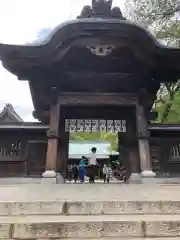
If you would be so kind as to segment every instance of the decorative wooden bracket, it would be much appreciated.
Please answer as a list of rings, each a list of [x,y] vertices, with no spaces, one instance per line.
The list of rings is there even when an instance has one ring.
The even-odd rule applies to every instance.
[[[147,132],[141,132],[137,133],[138,140],[139,139],[150,139],[150,136],[149,131],[145,131]]]
[[[55,139],[59,138],[58,134],[54,131],[49,129],[47,131],[47,138],[50,139]]]
[[[59,89],[56,87],[52,87],[51,90],[51,98],[50,96],[51,100],[51,104],[54,105],[58,102],[59,93]]]

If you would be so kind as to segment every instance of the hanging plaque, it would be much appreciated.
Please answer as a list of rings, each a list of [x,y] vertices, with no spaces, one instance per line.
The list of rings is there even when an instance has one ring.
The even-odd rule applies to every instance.
[[[99,132],[97,131],[104,132],[126,132],[126,120],[91,120],[77,119],[79,120],[73,119],[65,119],[65,131],[74,132]]]
[[[121,132],[122,130],[121,124],[121,120],[114,120],[114,128],[115,132]]]
[[[126,120],[122,120],[121,124],[122,126],[122,132],[126,132]]]
[[[87,132],[91,132],[91,128],[92,124],[91,126],[91,120],[85,120],[84,127],[84,131]]]
[[[83,132],[84,130],[84,121],[82,120],[77,120],[77,124],[76,129],[77,127],[77,132]]]
[[[114,132],[114,121],[112,120],[107,120],[107,132]]]
[[[70,119],[69,122],[69,131],[72,132],[76,132],[77,128],[76,130],[76,120],[74,120]]]
[[[99,121],[97,120],[92,120],[92,130],[91,128],[92,132],[98,132],[99,130]]]
[[[101,132],[106,132],[107,128],[106,127],[106,120],[100,120],[99,124],[99,128]]]

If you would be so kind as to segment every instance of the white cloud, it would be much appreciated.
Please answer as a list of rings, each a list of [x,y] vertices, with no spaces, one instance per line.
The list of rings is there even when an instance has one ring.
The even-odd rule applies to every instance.
[[[72,19],[76,17],[80,12],[83,6],[91,3],[91,0],[24,0],[0,0],[0,42],[12,44],[22,44],[31,41],[35,39],[39,30],[43,28],[49,27],[53,27],[62,22],[66,20]],[[0,64],[0,109],[4,107],[4,103],[8,102],[12,104],[18,112],[26,121],[32,121],[34,120],[32,116],[33,107],[28,84],[27,82],[22,82],[17,80],[16,77],[8,72]],[[115,0],[113,4],[123,7],[124,0]]]

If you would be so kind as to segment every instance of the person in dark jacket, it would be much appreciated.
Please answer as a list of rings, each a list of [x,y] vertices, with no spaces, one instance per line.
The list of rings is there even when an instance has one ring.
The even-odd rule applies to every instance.
[[[79,173],[77,165],[74,164],[73,169],[73,174],[74,182],[77,183]]]

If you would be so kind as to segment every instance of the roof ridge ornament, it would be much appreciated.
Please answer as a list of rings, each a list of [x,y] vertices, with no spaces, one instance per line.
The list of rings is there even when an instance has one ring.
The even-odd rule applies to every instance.
[[[112,0],[92,0],[92,15],[101,17],[102,16],[108,16],[108,14],[110,18],[111,16]]]
[[[15,112],[14,107],[11,105],[13,104],[7,103],[5,104],[5,108],[11,110],[13,112]]]
[[[122,20],[126,20],[125,19],[122,14],[121,9],[118,7],[116,7],[112,8],[112,6],[113,0],[92,0],[92,6],[87,5],[83,7],[82,11],[81,12],[80,16],[76,17],[79,19],[88,18],[110,18],[114,18]]]

